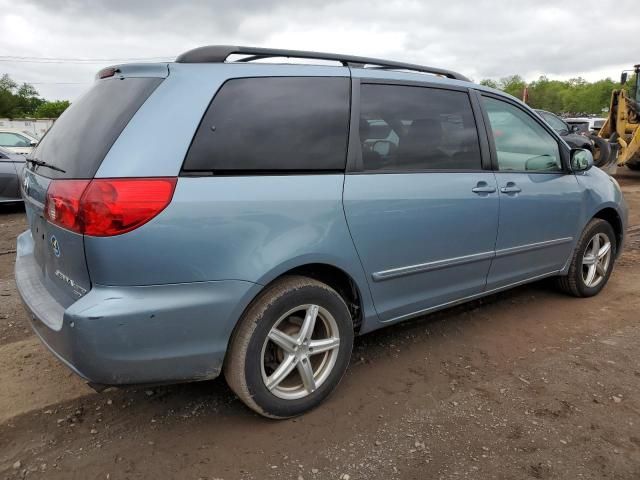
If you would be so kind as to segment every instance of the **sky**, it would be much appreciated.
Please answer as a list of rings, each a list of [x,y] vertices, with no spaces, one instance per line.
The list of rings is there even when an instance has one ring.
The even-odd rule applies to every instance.
[[[368,56],[422,64],[456,70],[475,80],[519,74],[529,81],[543,74],[554,79],[565,79],[581,76],[591,81],[607,77],[618,78],[621,70],[640,62],[640,51],[637,30],[640,20],[637,0],[616,0],[614,9],[612,0],[582,0],[571,2],[552,0],[461,0],[444,2],[439,0],[137,0],[0,0],[0,74],[7,73],[16,81],[32,83],[46,99],[74,99],[91,86],[95,73],[103,67],[133,59],[171,60],[184,51],[201,45],[226,44],[322,51]]]

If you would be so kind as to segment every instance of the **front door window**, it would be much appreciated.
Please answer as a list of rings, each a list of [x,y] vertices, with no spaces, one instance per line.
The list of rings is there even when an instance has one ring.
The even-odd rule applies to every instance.
[[[558,143],[555,138],[523,110],[509,103],[488,97],[483,97],[484,105],[488,115],[497,155],[498,170],[502,171],[531,172],[546,172],[563,171]]]

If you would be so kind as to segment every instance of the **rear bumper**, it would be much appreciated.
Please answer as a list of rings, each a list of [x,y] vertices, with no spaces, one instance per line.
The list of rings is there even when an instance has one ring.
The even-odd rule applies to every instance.
[[[236,322],[249,302],[261,287],[255,283],[233,280],[160,285],[119,287],[95,285],[85,296],[65,308],[49,291],[29,246],[32,241],[30,231],[19,236],[15,272],[17,287],[30,316],[33,329],[47,347],[64,363],[80,376],[93,383],[111,385],[164,383],[210,379],[219,375],[229,339]]]

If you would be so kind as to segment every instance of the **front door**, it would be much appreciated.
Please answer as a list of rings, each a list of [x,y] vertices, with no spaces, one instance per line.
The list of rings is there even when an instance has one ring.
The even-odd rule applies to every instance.
[[[495,245],[498,217],[498,194],[494,173],[482,168],[480,144],[468,91],[398,85],[362,84],[360,91],[360,145],[362,152],[357,171],[345,175],[344,208],[350,231],[367,276],[377,312],[382,321],[399,320],[483,291]]]
[[[495,259],[492,263],[487,284],[488,290],[505,286],[561,270],[569,258],[574,244],[580,216],[582,190],[574,174],[563,167],[561,148],[567,148],[526,110],[513,103],[490,97],[483,96],[482,101],[488,118],[489,130],[495,159],[496,177],[500,194],[500,215]]]

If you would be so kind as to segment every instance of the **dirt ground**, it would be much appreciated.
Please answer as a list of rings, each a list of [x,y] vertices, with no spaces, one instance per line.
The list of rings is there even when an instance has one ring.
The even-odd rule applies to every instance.
[[[574,299],[558,293],[548,280],[386,329],[357,339],[351,367],[337,391],[323,406],[300,418],[279,422],[262,419],[243,406],[220,379],[203,383],[148,389],[111,390],[96,394],[45,351],[29,329],[13,280],[15,236],[25,228],[24,212],[19,208],[0,208],[0,478],[97,479],[175,478],[188,479],[459,479],[640,479],[640,228],[631,230],[626,248],[606,289],[595,299]],[[640,177],[624,169],[617,175],[631,208],[630,226],[640,226]]]

